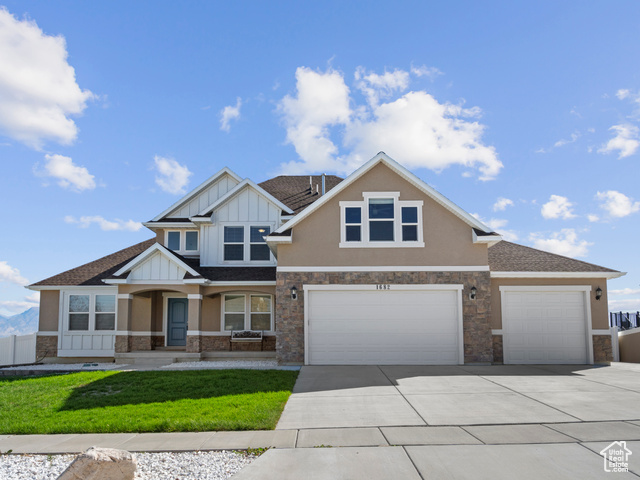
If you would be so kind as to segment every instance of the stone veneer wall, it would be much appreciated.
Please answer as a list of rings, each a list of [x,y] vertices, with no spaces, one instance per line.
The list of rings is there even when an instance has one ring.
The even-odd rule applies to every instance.
[[[610,335],[593,335],[593,345],[594,363],[598,363],[613,362],[613,353],[611,337]]]
[[[493,335],[493,364],[501,364],[504,362],[503,351],[503,335]]]
[[[46,357],[57,357],[58,336],[36,336],[36,361]]]
[[[276,350],[279,364],[300,364],[304,362],[304,297],[302,285],[307,284],[372,284],[464,284],[464,289],[462,297],[463,313],[464,355],[465,363],[491,363],[493,359],[493,344],[490,323],[490,279],[489,272],[306,272],[278,272],[276,290]],[[290,290],[291,286],[296,286],[299,292],[297,300],[291,300]],[[469,299],[468,292],[474,285],[477,290],[477,298],[473,300]]]
[[[187,352],[204,352],[231,351],[230,344],[230,336],[210,336],[205,335],[201,336],[188,336]],[[263,346],[258,342],[237,342],[233,344],[233,351],[276,351],[276,336],[265,336],[263,340]]]

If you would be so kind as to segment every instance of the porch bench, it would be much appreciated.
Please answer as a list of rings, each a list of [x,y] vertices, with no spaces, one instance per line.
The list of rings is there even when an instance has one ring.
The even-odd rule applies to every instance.
[[[264,337],[263,335],[264,331],[244,330],[232,330],[230,338],[230,350],[233,351],[233,343],[255,343],[260,342],[262,351],[264,346],[263,341]]]

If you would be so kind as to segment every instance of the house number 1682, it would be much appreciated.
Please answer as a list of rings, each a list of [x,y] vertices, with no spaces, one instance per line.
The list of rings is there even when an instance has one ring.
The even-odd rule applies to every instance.
[[[377,284],[376,286],[376,290],[390,290],[390,285],[388,284]]]

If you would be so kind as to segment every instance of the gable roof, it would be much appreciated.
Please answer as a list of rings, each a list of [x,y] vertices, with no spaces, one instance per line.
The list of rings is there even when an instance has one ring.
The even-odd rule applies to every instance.
[[[578,260],[506,241],[501,241],[488,248],[488,262],[493,277],[495,272],[532,273],[574,273],[581,274],[588,273],[609,278],[615,278],[626,274],[615,270]]]
[[[322,175],[306,175],[294,176],[282,175],[262,182],[258,185],[285,204],[296,214],[303,210],[317,200],[322,197]],[[343,178],[333,175],[325,175],[325,194],[343,181]]]
[[[28,288],[38,290],[37,287],[58,286],[104,286],[102,280],[111,277],[116,271],[146,250],[155,243],[155,237],[124,249],[83,265],[66,271],[30,285]]]
[[[240,177],[227,167],[225,167],[212,176],[176,202],[167,209],[152,219],[152,222],[165,221],[172,221],[164,218],[169,214],[183,205],[187,203],[225,175],[229,175],[238,182],[242,181],[241,177]]]
[[[203,217],[207,215],[230,200],[246,188],[251,188],[284,211],[290,214],[294,212],[286,205],[249,179],[245,179],[234,187],[205,209],[198,213],[197,217]]]
[[[458,217],[470,226],[487,233],[492,232],[490,228],[468,213],[445,197],[387,155],[383,152],[380,152],[337,185],[328,193],[316,201],[291,220],[276,230],[276,233],[282,233],[285,229],[290,229],[312,214],[316,210],[369,171],[375,166],[382,163],[388,167],[397,174],[422,191],[428,196]]]
[[[118,277],[134,269],[134,268],[153,256],[156,252],[163,256],[167,257],[171,261],[177,264],[187,272],[195,277],[199,276],[199,273],[183,261],[183,258],[174,252],[156,242],[138,256],[132,259],[126,264],[114,272],[113,276]]]

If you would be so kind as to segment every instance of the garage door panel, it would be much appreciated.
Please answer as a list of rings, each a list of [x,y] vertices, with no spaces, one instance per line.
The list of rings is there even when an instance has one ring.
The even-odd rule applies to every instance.
[[[458,364],[458,291],[439,291],[413,290],[409,291],[311,290],[308,297],[308,334],[309,364]]]
[[[573,291],[559,292],[545,291],[517,292],[503,291],[503,317],[504,353],[505,363],[587,363],[586,323],[584,291]]]

